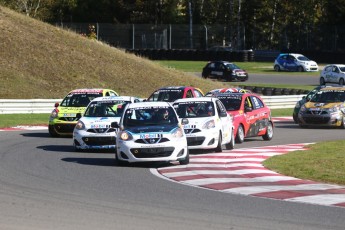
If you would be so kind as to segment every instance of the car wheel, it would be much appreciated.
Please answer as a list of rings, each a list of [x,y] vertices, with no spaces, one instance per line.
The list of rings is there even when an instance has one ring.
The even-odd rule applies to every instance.
[[[231,150],[234,149],[235,143],[235,141],[234,132],[232,131],[231,139],[230,142],[225,145],[225,146],[227,150]]]
[[[278,65],[276,65],[275,64],[274,69],[276,72],[280,72],[280,66]]]
[[[272,124],[271,120],[266,128],[266,133],[262,136],[263,140],[269,141],[270,140],[273,138],[273,132],[274,134],[273,129],[273,122]]]
[[[54,125],[49,125],[48,128],[49,133],[51,137],[59,137],[59,135],[55,130],[53,126]]]
[[[220,131],[219,133],[218,144],[216,148],[215,147],[215,152],[222,152],[222,135]]]
[[[345,129],[345,118],[343,116],[342,120],[342,124],[341,122],[340,128]]]
[[[235,143],[243,143],[244,141],[245,134],[244,131],[243,125],[240,124],[238,128],[235,141],[237,142]]]
[[[320,85],[325,85],[326,83],[324,78],[322,76],[320,79]]]
[[[339,81],[339,85],[343,86],[344,84],[344,79],[342,77]]]
[[[298,72],[303,72],[304,70],[305,69],[301,66],[300,65],[297,69]]]
[[[185,165],[189,164],[189,159],[190,161],[189,155],[189,151],[187,148],[187,154],[185,158],[181,160],[179,160],[180,165]]]

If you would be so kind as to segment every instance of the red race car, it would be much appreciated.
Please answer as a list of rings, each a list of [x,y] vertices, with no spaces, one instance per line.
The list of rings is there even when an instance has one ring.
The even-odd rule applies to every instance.
[[[245,140],[243,139],[249,137],[261,136],[265,140],[271,140],[273,137],[273,131],[274,125],[271,116],[271,111],[265,104],[259,95],[250,92],[244,93],[231,93],[215,93],[211,94],[211,96],[219,98],[222,102],[226,108],[227,112],[233,116],[235,139],[237,143],[241,143]]]

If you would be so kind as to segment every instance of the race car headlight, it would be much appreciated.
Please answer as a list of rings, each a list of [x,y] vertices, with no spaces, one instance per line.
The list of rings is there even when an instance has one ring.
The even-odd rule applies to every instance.
[[[76,129],[81,130],[85,129],[85,126],[83,122],[82,121],[78,121],[75,127]]]
[[[128,141],[133,139],[133,136],[129,133],[126,131],[122,131],[120,134],[120,139],[124,141]]]
[[[215,128],[215,121],[213,120],[209,120],[211,121],[207,121],[202,127],[204,129],[208,129]]]
[[[301,106],[300,112],[305,112],[306,110],[306,108],[304,104],[303,106]]]
[[[329,113],[335,113],[340,111],[340,108],[338,107],[333,107],[328,109]]]
[[[58,117],[58,110],[54,109],[51,113],[50,116],[51,118],[55,118]]]
[[[177,138],[183,137],[183,133],[184,133],[183,129],[179,128],[178,128],[174,130],[172,134],[172,137]]]

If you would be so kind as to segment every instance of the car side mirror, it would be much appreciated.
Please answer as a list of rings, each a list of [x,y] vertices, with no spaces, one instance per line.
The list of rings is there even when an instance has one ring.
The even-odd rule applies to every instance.
[[[226,117],[227,115],[227,113],[225,112],[220,112],[220,117]]]
[[[112,128],[120,128],[119,123],[117,122],[112,122],[111,125]]]
[[[246,106],[245,108],[245,112],[251,112],[253,109],[250,107]]]
[[[181,122],[182,125],[185,125],[189,123],[189,120],[187,118],[183,118]]]
[[[82,117],[82,114],[81,113],[77,113],[76,116],[78,120]]]

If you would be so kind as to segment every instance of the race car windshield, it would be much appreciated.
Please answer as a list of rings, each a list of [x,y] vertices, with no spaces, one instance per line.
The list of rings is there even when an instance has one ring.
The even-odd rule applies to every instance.
[[[183,91],[181,90],[162,90],[155,92],[149,99],[148,97],[148,101],[163,101],[172,102],[183,97]]]
[[[103,96],[101,95],[103,94],[73,94],[65,97],[60,106],[65,107],[86,107],[94,98]]]
[[[233,97],[229,98],[219,98],[221,102],[222,102],[225,107],[227,111],[235,111],[240,109],[242,98],[240,97]]]
[[[209,102],[203,102],[200,101],[196,102],[191,102],[185,103],[183,102],[174,104],[174,107],[180,119],[181,118],[194,118],[205,117],[214,116],[215,112],[214,108],[213,103]]]
[[[241,68],[236,65],[237,64],[230,63],[228,64],[226,64],[226,68],[229,69],[233,69],[231,70],[235,69],[239,69]]]
[[[85,112],[84,117],[121,117],[123,113],[123,110],[127,103],[125,102],[114,102],[104,103],[96,102],[92,102],[88,107]]]
[[[123,123],[124,127],[137,127],[149,126],[172,125],[176,125],[178,124],[178,120],[174,110],[172,107],[150,107],[146,108],[134,108],[126,110],[124,117]]]
[[[311,102],[325,103],[340,102],[344,102],[345,100],[345,91],[325,91],[323,92],[318,92],[318,93],[314,95],[310,101]]]
[[[301,61],[310,61],[307,57],[303,56],[298,56],[298,58],[297,59]]]

